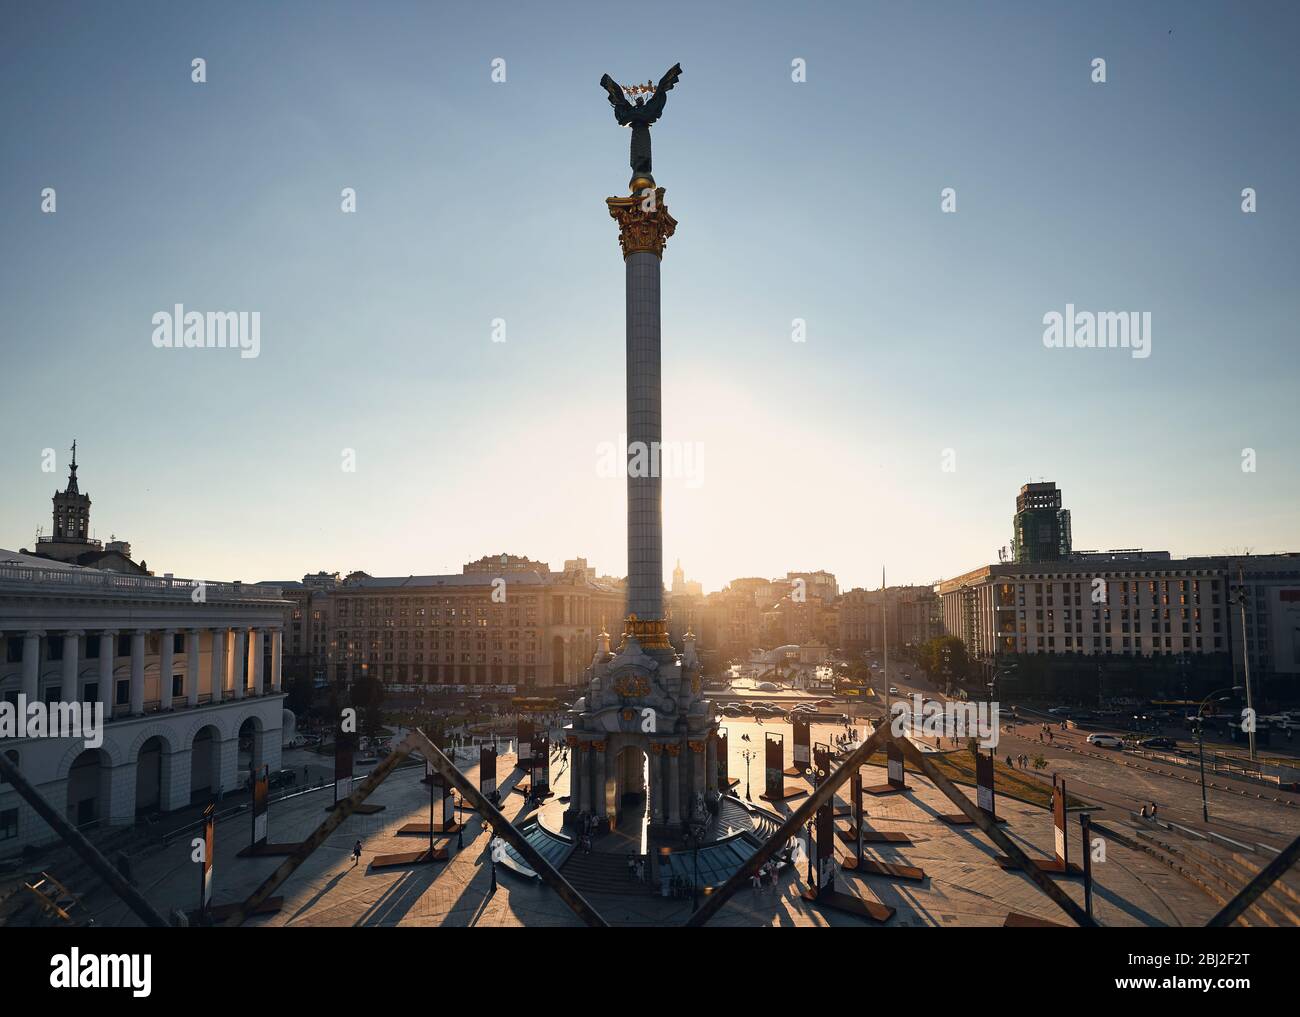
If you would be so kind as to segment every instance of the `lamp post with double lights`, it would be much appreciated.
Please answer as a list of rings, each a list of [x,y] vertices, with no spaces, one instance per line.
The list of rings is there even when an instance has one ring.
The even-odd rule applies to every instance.
[[[746,799],[752,803],[752,799],[750,779],[750,764],[752,759],[758,756],[757,750],[747,746],[742,751],[742,756],[746,765]],[[742,736],[747,739],[749,736]]]
[[[1204,765],[1204,746],[1203,742],[1204,710],[1212,699],[1216,702],[1223,702],[1230,701],[1232,696],[1220,695],[1225,692],[1234,693],[1242,691],[1242,686],[1234,686],[1215,691],[1204,699],[1198,709],[1196,716],[1196,723],[1200,766],[1201,788],[1203,808],[1203,821],[1208,824],[1208,805]]]

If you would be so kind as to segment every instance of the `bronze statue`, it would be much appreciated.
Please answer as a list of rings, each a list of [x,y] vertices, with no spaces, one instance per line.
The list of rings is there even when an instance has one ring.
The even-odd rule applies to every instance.
[[[673,88],[681,74],[680,64],[675,64],[662,78],[657,87],[638,86],[637,91],[653,90],[653,95],[648,102],[639,95],[634,104],[628,101],[622,88],[607,74],[602,77],[600,83],[607,93],[618,123],[632,128],[630,160],[634,180],[641,176],[652,182],[651,141],[649,127],[657,121],[662,114],[666,99],[666,93]]]

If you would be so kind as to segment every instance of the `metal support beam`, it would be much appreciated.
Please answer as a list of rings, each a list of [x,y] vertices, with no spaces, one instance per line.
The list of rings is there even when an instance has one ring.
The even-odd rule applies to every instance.
[[[519,852],[542,880],[556,892],[567,906],[590,927],[608,928],[608,924],[591,905],[523,836],[505,817],[501,811],[471,782],[450,761],[418,728],[406,736],[431,764],[433,768],[462,793],[497,834]]]
[[[578,892],[524,838],[503,815],[448,759],[419,729],[413,729],[399,745],[361,784],[348,799],[338,804],[325,820],[254,892],[226,922],[230,925],[239,925],[260,906],[353,812],[389,775],[398,763],[415,751],[419,751],[435,770],[468,799],[495,831],[524,857],[546,884],[552,887],[572,910],[590,926],[608,927],[604,920]]]
[[[1225,927],[1230,925],[1250,906],[1282,875],[1300,859],[1300,837],[1297,837],[1275,857],[1255,876],[1207,923],[1207,927]]]
[[[167,928],[170,924],[118,871],[83,834],[52,806],[45,799],[25,777],[4,752],[0,752],[0,773],[42,818],[109,886],[147,926]]]
[[[253,915],[274,892],[356,809],[413,749],[408,736],[361,784],[347,799],[338,803],[321,825],[306,838],[228,918],[224,924],[234,926],[241,925],[249,915]]]
[[[753,873],[770,859],[787,840],[801,832],[803,826],[822,804],[830,800],[838,788],[847,781],[854,772],[869,759],[879,745],[885,743],[884,733],[888,731],[888,723],[884,722],[878,726],[871,736],[851,754],[842,767],[832,773],[786,820],[759,849],[744,862],[721,888],[709,895],[702,906],[692,914],[686,922],[686,926],[702,926],[740,889],[748,883]]]
[[[1098,923],[1056,885],[1050,876],[1038,869],[1018,846],[936,767],[925,756],[912,742],[904,738],[897,739],[906,759],[910,759],[958,808],[1010,858],[1016,863],[1035,884],[1079,925],[1086,927],[1098,927]],[[1086,843],[1083,850],[1090,850]]]

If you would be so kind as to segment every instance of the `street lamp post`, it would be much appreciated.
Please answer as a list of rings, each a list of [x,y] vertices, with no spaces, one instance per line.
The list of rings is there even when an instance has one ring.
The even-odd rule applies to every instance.
[[[1255,719],[1250,678],[1249,655],[1249,648],[1246,611],[1247,593],[1244,583],[1244,570],[1239,565],[1239,579],[1237,595],[1237,601],[1240,606],[1244,686],[1246,697],[1246,707],[1250,714],[1251,726],[1248,732],[1249,754],[1253,762],[1257,757],[1255,726]]]
[[[1231,697],[1225,696],[1220,697],[1220,693],[1227,692],[1238,692],[1242,690],[1242,686],[1234,686],[1213,692],[1203,700],[1197,712],[1196,721],[1198,741],[1199,760],[1203,809],[1203,821],[1208,824],[1208,805],[1205,776],[1204,759],[1203,728],[1204,724],[1203,711],[1210,700],[1217,697],[1216,702],[1226,701]]]
[[[746,764],[746,799],[752,803],[752,798],[750,780],[750,764],[752,759],[756,757],[757,752],[750,748],[746,748],[741,752]]]

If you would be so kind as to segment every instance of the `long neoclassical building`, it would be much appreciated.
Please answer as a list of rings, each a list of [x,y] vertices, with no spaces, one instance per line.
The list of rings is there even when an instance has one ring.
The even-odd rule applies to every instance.
[[[275,587],[186,580],[96,569],[0,549],[0,697],[16,705],[21,701],[104,703],[103,745],[88,749],[81,739],[62,737],[0,739],[0,747],[49,800],[80,826],[129,824],[140,815],[175,810],[237,785],[241,770],[264,764],[280,767],[282,713],[281,650],[285,602]],[[0,781],[0,857],[12,855],[26,845],[55,839],[47,826],[12,789]]]

